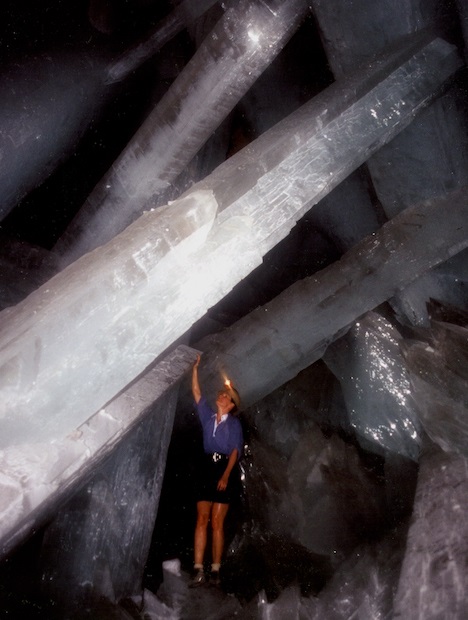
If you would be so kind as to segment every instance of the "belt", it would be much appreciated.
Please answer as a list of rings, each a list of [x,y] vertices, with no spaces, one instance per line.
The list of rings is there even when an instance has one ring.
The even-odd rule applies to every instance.
[[[206,455],[214,462],[218,462],[219,460],[228,458],[227,455],[222,454],[217,452],[213,452],[215,453],[210,453]]]

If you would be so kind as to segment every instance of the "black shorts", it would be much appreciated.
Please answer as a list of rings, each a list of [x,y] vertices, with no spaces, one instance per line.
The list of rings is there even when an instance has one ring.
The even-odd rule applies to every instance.
[[[229,460],[228,456],[215,453],[214,455],[210,454],[205,454],[200,464],[197,472],[196,501],[204,501],[229,504],[240,495],[240,484],[239,469],[237,464],[232,468],[229,478],[226,490],[220,492],[217,488],[218,483],[225,471]]]

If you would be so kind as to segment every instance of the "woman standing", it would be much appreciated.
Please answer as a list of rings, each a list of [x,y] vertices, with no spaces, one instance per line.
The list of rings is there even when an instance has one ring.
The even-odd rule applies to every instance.
[[[225,389],[218,391],[216,402],[216,410],[213,411],[201,393],[198,377],[198,368],[200,361],[199,354],[192,370],[192,391],[203,432],[204,461],[199,476],[199,483],[197,491],[197,518],[194,541],[194,576],[190,585],[194,587],[207,582],[203,567],[207,538],[208,523],[211,522],[212,536],[212,560],[210,582],[214,585],[220,585],[219,573],[224,546],[224,521],[228,511],[230,502],[236,489],[237,463],[242,453],[243,443],[243,435],[240,421],[232,415],[240,404],[237,392],[227,380]]]

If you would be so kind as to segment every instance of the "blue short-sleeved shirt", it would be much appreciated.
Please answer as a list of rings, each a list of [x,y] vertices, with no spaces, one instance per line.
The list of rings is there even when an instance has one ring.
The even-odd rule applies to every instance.
[[[241,423],[237,418],[229,414],[227,415],[226,419],[220,422],[215,429],[216,414],[207,403],[206,399],[202,396],[197,406],[198,415],[202,425],[204,452],[209,453],[217,452],[229,456],[235,448],[238,450],[238,459],[241,456],[243,447],[243,435]]]

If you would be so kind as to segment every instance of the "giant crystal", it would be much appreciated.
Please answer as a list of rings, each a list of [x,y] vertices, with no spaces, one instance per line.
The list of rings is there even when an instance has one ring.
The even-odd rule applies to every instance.
[[[99,262],[94,255],[89,255],[49,281],[18,306],[4,311],[2,330],[5,343],[11,343],[10,357],[3,367],[4,397],[1,405],[2,431],[1,445],[62,437],[86,419],[114,396],[133,378],[146,368],[165,347],[159,348],[154,339],[164,334],[170,345],[180,334],[178,321],[174,323],[175,332],[171,333],[170,320],[184,311],[180,308],[170,309],[168,302],[180,264],[202,244],[215,217],[216,205],[210,195],[201,193],[179,203],[155,215],[151,213],[146,214],[111,245],[102,250]],[[169,313],[165,324],[161,316],[155,321],[155,306],[159,302]],[[29,331],[36,353],[31,357],[25,336]],[[84,410],[75,407],[85,393],[88,404]],[[107,366],[115,369],[102,382],[101,371]],[[128,367],[136,361],[139,371],[127,375]],[[151,284],[152,278],[162,286],[162,290]],[[173,263],[172,270],[166,261],[169,255]],[[30,389],[26,388],[27,377],[31,380]],[[70,373],[71,382],[62,379]]]
[[[294,222],[382,146],[412,121],[417,112],[430,103],[442,73],[449,77],[460,64],[456,50],[440,39],[419,35],[404,47],[331,86],[215,170],[210,176],[194,187],[211,188],[223,210],[222,218],[228,217],[234,212],[252,217],[252,223],[262,248],[269,249],[288,234]],[[428,98],[423,92],[430,85],[431,94]],[[387,74],[388,78],[382,81],[377,75]],[[267,229],[266,243],[263,238]]]
[[[4,316],[0,337],[2,439],[3,444],[64,433],[86,419],[141,372],[261,261],[261,256],[285,236],[310,203],[320,199],[375,150],[412,120],[413,115],[429,102],[446,79],[458,68],[460,62],[453,47],[439,39],[419,40],[341,84],[335,84],[222,165],[169,208],[146,214],[110,243],[77,261]],[[407,217],[422,221],[422,228],[402,234],[405,218],[382,233],[383,249],[375,248],[372,239],[362,246],[370,270],[378,269],[374,261],[380,261],[381,271],[392,275],[389,284],[370,274],[361,292],[363,299],[355,300],[359,313],[372,308],[401,284],[464,247],[464,202],[458,197],[443,219],[432,205],[429,217],[413,210]],[[293,374],[311,362],[307,339],[294,350],[290,343],[297,337],[281,325],[282,335],[270,370],[265,366],[261,347],[252,365],[263,369],[256,388],[247,380],[249,399],[272,390],[284,374],[278,368],[281,358]],[[313,348],[321,341],[324,347],[334,333],[356,317],[357,308],[337,312],[335,323],[328,321],[332,308],[335,282],[334,277],[315,287],[328,309],[322,326],[314,325]],[[343,290],[352,290],[349,284],[362,272],[363,259],[355,251],[349,262],[335,268]],[[409,274],[399,270],[405,259],[401,254],[411,236],[415,257]],[[238,361],[250,353],[245,334],[238,344]],[[434,235],[437,226],[443,234],[426,249],[424,235]],[[297,312],[298,326],[308,317]],[[296,294],[300,308],[302,294]]]
[[[124,488],[125,473],[130,467],[130,455],[135,460],[135,443],[139,442],[143,454],[143,439],[134,439],[143,433],[151,437],[150,453],[153,460],[147,468],[141,468],[141,480],[135,481],[139,469],[134,467],[133,474],[138,497],[121,503],[131,510],[137,506],[146,520],[142,523],[123,512],[127,537],[136,537],[131,548],[121,549],[120,559],[101,551],[102,558],[123,581],[127,567],[122,567],[122,554],[146,555],[147,551],[165,467],[165,461],[172,428],[179,381],[195,357],[187,347],[179,346],[129,388],[65,437],[10,446],[0,451],[0,557],[4,557],[26,537],[36,531],[57,512],[57,507],[63,505],[83,484],[94,476],[100,479],[103,461],[110,458],[113,464],[106,469],[112,497],[133,491]],[[91,571],[90,559],[85,550],[86,544],[80,552],[81,571]],[[130,579],[141,577],[136,566],[142,571],[141,559],[134,561]],[[110,502],[106,505],[110,514],[119,509]],[[120,470],[120,486],[114,476],[113,469]],[[119,455],[113,455],[119,443]]]
[[[308,10],[305,0],[270,0],[266,3],[255,0],[243,0],[236,6],[231,6],[151,113],[107,173],[97,185],[57,246],[57,250],[62,253],[66,264],[111,239],[139,216],[150,199],[157,202],[162,192],[168,188],[266,67],[270,64],[296,29]]]
[[[111,83],[119,81],[126,77],[159,50],[186,26],[190,25],[206,11],[216,4],[217,0],[199,0],[195,3],[191,0],[183,0],[174,10],[159,23],[155,29],[142,40],[135,43],[117,58],[110,62],[106,69],[106,83]]]
[[[464,79],[452,86],[445,94],[426,110],[407,128],[370,158],[367,164],[377,197],[389,219],[405,208],[423,200],[437,197],[468,183],[468,123]],[[376,0],[371,5],[365,0],[357,0],[352,3],[341,3],[338,7],[324,0],[313,0],[312,4],[323,39],[328,58],[336,78],[347,74],[385,49],[401,46],[413,33],[427,29],[442,31],[445,18],[457,19],[454,6],[444,6],[443,13],[437,0],[428,0],[422,3],[417,0],[403,0],[396,13],[392,0]],[[415,283],[397,295],[391,303],[408,322],[415,324],[429,324],[425,305],[434,288],[438,287],[439,273],[425,275],[424,281]],[[452,285],[456,283],[456,276],[452,281]],[[446,294],[446,288],[441,293]]]

